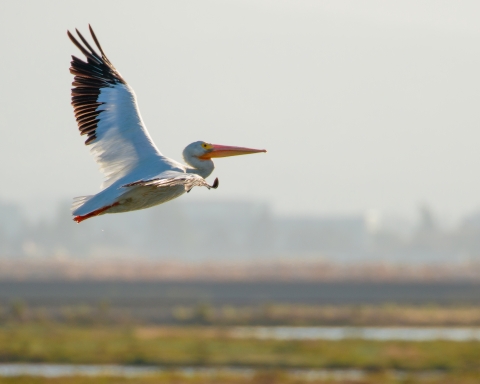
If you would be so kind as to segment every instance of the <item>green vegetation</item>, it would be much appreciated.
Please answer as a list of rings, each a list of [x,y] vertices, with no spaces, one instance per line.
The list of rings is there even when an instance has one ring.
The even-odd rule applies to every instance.
[[[227,328],[199,327],[182,328],[178,327],[71,327],[59,325],[17,325],[0,327],[0,361],[5,362],[40,362],[84,364],[140,364],[172,367],[189,365],[196,366],[214,366],[255,367],[263,369],[304,368],[327,368],[331,369],[358,368],[373,372],[395,369],[410,371],[439,370],[446,372],[480,372],[480,342],[454,342],[444,341],[418,342],[350,340],[334,341],[296,341],[237,339],[230,336]]]
[[[261,371],[249,377],[238,375],[214,374],[183,375],[176,373],[168,373],[136,378],[114,377],[72,377],[50,378],[28,377],[0,378],[0,384],[158,384],[280,384],[355,384],[412,384],[417,383],[440,384],[479,384],[480,376],[473,374],[451,374],[424,376],[411,374],[407,375],[396,375],[389,373],[374,373],[355,380],[328,378],[300,378],[277,371]]]
[[[331,325],[384,326],[480,326],[480,306],[427,306],[387,305],[333,306],[281,304],[276,303],[253,306],[211,306],[206,302],[191,306],[163,307],[165,323],[176,324],[168,326],[149,325],[133,314],[111,306],[107,301],[101,301],[95,305],[86,304],[52,308],[32,307],[25,301],[17,300],[0,309],[0,362],[19,363],[92,364],[117,364],[162,366],[170,370],[164,373],[138,377],[86,376],[53,378],[31,377],[0,377],[0,384],[233,384],[275,384],[330,383],[389,384],[406,383],[471,384],[480,382],[480,342],[433,341],[429,342],[391,341],[386,342],[363,340],[319,341],[263,340],[235,338],[230,325]],[[358,380],[297,376],[287,371],[291,369],[358,369],[364,372]],[[248,376],[224,372],[183,374],[177,369],[185,366],[208,367],[248,367],[258,370]]]

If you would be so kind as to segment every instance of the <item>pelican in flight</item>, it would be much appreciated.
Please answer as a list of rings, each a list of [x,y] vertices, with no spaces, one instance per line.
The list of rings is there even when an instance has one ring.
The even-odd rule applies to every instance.
[[[163,155],[157,148],[150,136],[140,115],[134,91],[125,81],[106,56],[91,26],[88,27],[100,54],[96,52],[77,29],[78,40],[67,30],[68,37],[86,57],[86,62],[72,55],[70,71],[74,76],[71,98],[77,123],[81,135],[86,135],[86,142],[105,177],[100,193],[75,198],[72,207],[73,220],[79,223],[89,218],[103,214],[124,212],[148,208],[175,199],[196,186],[203,186],[209,188],[217,188],[219,183],[217,178],[211,186],[205,180],[214,170],[213,158],[266,152],[266,150],[220,145],[199,141],[190,144],[182,151],[186,166]]]

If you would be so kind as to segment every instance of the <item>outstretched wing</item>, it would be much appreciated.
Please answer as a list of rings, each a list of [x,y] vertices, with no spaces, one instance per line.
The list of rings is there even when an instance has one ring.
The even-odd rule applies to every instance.
[[[173,169],[178,165],[171,161],[160,153],[153,142],[143,122],[138,109],[134,92],[110,62],[103,51],[90,25],[90,32],[101,55],[96,52],[78,30],[76,31],[83,45],[68,31],[68,36],[86,57],[86,62],[72,55],[70,71],[75,76],[72,85],[72,104],[80,133],[87,136],[85,144],[91,146],[91,150],[106,179],[102,187],[107,187],[143,163],[147,168],[154,163],[164,163],[164,169]]]
[[[122,187],[147,186],[154,186],[160,188],[165,187],[169,187],[183,185],[187,193],[194,187],[197,186],[203,186],[209,189],[213,188],[214,189],[218,188],[219,183],[218,178],[215,179],[213,184],[211,185],[208,184],[205,179],[198,175],[194,174],[189,174],[185,173],[174,177],[166,178],[156,178],[148,180],[142,180],[124,185]]]

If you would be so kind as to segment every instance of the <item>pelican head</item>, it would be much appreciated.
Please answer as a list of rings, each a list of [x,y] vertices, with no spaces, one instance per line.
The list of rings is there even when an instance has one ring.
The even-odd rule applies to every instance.
[[[187,163],[199,171],[198,173],[203,177],[207,177],[214,169],[212,158],[226,157],[250,154],[265,152],[268,152],[263,149],[255,149],[242,147],[228,146],[208,143],[203,141],[198,141],[190,144],[183,150],[183,157]]]

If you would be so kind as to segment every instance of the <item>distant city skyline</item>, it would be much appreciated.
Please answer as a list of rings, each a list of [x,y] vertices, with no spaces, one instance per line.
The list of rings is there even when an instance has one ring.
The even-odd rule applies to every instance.
[[[183,201],[179,200],[146,210],[121,214],[111,214],[94,218],[78,224],[71,221],[68,203],[58,205],[47,215],[33,221],[28,219],[18,205],[0,201],[0,260],[90,260],[98,258],[108,260],[120,259],[133,261],[139,259],[161,262],[173,261],[182,263],[242,261],[248,263],[268,262],[282,260],[301,263],[310,262],[344,263],[349,265],[368,263],[396,263],[413,267],[421,265],[465,265],[469,263],[476,266],[480,261],[480,212],[473,213],[454,226],[447,227],[428,206],[419,208],[417,220],[411,221],[398,217],[381,216],[377,213],[320,216],[278,216],[267,202],[237,201]]]

